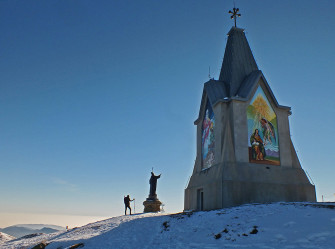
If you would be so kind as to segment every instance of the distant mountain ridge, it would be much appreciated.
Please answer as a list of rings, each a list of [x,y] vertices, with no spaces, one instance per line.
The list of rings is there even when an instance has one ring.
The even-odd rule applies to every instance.
[[[0,232],[10,235],[14,237],[19,238],[26,235],[38,233],[42,233],[47,234],[65,230],[65,228],[60,226],[43,224],[21,224],[17,225],[11,226],[1,229],[0,228]]]
[[[23,227],[24,227],[32,229],[41,229],[45,227],[50,228],[52,228],[58,230],[65,230],[65,228],[61,226],[49,224],[17,224],[12,226]]]

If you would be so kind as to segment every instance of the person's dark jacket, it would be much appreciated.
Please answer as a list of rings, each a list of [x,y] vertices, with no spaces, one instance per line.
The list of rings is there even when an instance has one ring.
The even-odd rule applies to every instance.
[[[131,205],[130,204],[130,197],[126,196],[125,198],[124,196],[124,204],[127,206]]]

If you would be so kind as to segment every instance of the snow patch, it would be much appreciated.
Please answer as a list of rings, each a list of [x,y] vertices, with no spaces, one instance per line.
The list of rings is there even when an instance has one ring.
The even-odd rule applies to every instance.
[[[0,232],[0,244],[4,243],[11,240],[15,239],[16,238],[12,236],[2,232]]]
[[[317,233],[309,236],[308,239],[311,241],[324,241],[329,237],[330,233],[331,232],[320,232],[322,233]]]

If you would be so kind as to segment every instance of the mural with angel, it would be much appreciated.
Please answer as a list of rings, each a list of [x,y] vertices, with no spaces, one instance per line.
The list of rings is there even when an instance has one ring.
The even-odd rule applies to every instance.
[[[207,101],[205,115],[202,125],[202,156],[203,168],[207,168],[213,165],[214,164],[215,154],[215,143],[214,130],[215,122],[214,113],[210,104],[208,100]]]
[[[259,86],[254,95],[247,109],[248,130],[249,144],[249,161],[256,163],[263,163],[276,165],[280,165],[280,160],[279,147],[278,136],[277,119],[276,115],[269,102],[264,92],[260,86]]]

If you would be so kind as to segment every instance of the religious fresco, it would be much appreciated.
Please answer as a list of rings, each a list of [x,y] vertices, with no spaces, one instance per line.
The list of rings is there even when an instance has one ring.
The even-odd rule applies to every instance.
[[[279,147],[278,136],[277,119],[276,115],[271,106],[265,94],[260,86],[259,86],[254,95],[247,109],[248,134],[249,142],[249,161],[255,163],[259,163],[276,165],[280,165],[280,160]]]
[[[215,139],[214,135],[215,119],[213,110],[208,100],[207,101],[205,115],[202,125],[202,156],[203,168],[207,168],[212,166],[214,164],[215,154]]]

